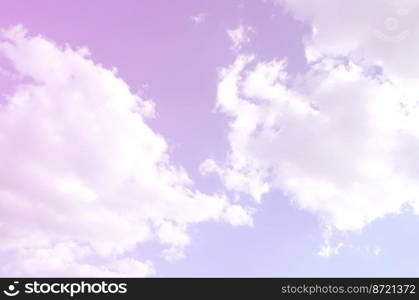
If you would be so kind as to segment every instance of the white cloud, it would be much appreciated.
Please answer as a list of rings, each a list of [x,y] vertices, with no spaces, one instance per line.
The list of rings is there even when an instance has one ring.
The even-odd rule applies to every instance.
[[[254,56],[238,55],[234,65],[221,69],[218,89],[217,108],[232,118],[229,131],[230,150],[227,161],[221,164],[208,159],[200,168],[205,173],[213,172],[219,175],[227,188],[235,192],[238,199],[240,193],[250,194],[258,203],[264,193],[276,188],[302,208],[320,216],[327,228],[343,230],[360,230],[367,224],[386,215],[399,213],[409,207],[419,214],[419,189],[416,183],[418,179],[419,119],[418,101],[419,91],[416,82],[418,63],[416,58],[419,42],[418,22],[419,6],[418,1],[351,1],[321,0],[317,1],[281,0],[295,17],[310,24],[312,31],[304,40],[309,72],[294,77],[286,73],[286,60],[273,60],[269,62],[256,62]],[[326,243],[320,254],[327,256],[338,252],[340,246],[334,247]]]
[[[244,45],[250,42],[250,36],[253,32],[254,34],[254,30],[251,26],[247,26],[239,25],[239,26],[233,29],[227,30],[227,33],[230,38],[232,42],[231,50],[235,51],[240,51]]]
[[[279,190],[301,208],[312,212],[320,217],[327,231],[360,230],[378,218],[412,209],[415,213],[419,214],[419,190],[418,186],[419,150],[419,89],[417,83],[419,32],[419,3],[415,1],[364,1],[322,0],[316,1],[294,0],[278,0],[298,19],[310,24],[311,30],[303,39],[309,72],[294,76],[287,74],[286,59],[275,59],[269,62],[257,61],[255,56],[239,55],[233,65],[220,69],[217,102],[217,109],[231,117],[229,132],[230,150],[226,162],[205,161],[201,167],[203,173],[217,173],[228,189],[234,192],[238,200],[244,192],[260,202],[263,195],[274,189]],[[338,253],[343,244],[331,245],[330,238],[326,236],[324,245],[318,254],[326,257]],[[377,256],[380,250],[371,252]]]
[[[124,277],[128,276],[135,277],[142,277],[151,276],[155,274],[154,266],[150,261],[142,262],[129,258],[115,259],[109,263],[94,264],[86,262],[86,257],[94,254],[89,247],[84,247],[72,242],[66,242],[57,244],[53,246],[30,248],[23,248],[15,251],[2,266],[2,271],[10,276],[32,276],[37,277],[41,276],[54,277]]]
[[[359,230],[375,219],[394,213],[400,213],[407,205],[419,212],[419,189],[416,183],[418,179],[416,150],[419,144],[417,100],[397,85],[381,76],[371,76],[360,66],[351,61],[328,57],[316,62],[308,73],[295,77],[286,74],[286,61],[256,62],[252,56],[239,56],[234,64],[227,68],[221,69],[217,108],[232,117],[229,130],[230,151],[227,162],[221,164],[208,160],[201,166],[201,170],[219,174],[226,187],[238,193],[248,193],[259,202],[262,195],[275,187],[280,189],[302,208],[318,214],[327,225],[340,230]],[[326,247],[323,254],[336,252],[330,247]]]
[[[234,226],[241,226],[245,225],[249,226],[253,226],[253,219],[250,217],[251,213],[250,211],[243,208],[242,206],[238,205],[231,205],[226,211],[226,219],[229,220],[229,223]]]
[[[0,53],[12,62],[18,76],[23,77],[0,108],[0,251],[13,254],[0,267],[1,274],[49,276],[65,272],[98,276],[102,274],[148,275],[154,272],[151,262],[139,262],[125,256],[139,244],[156,238],[166,246],[181,249],[189,243],[187,228],[192,224],[213,220],[231,222],[231,209],[235,209],[223,195],[206,195],[194,189],[192,181],[182,168],[172,163],[168,157],[166,140],[146,125],[145,118],[153,115],[154,105],[132,93],[127,85],[116,73],[94,63],[85,48],[74,50],[68,47],[62,48],[40,36],[28,37],[21,25],[1,32]],[[47,263],[47,257],[57,257]]]

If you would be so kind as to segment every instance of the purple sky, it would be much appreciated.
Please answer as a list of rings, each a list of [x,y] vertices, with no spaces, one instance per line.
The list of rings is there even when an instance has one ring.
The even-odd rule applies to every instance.
[[[411,1],[396,4],[357,0],[348,8],[343,0],[292,1],[232,0],[195,1],[129,0],[118,1],[46,0],[35,1],[7,0],[1,3],[0,72],[0,243],[0,276],[47,276],[65,275],[92,276],[419,276],[418,264],[419,203],[417,199],[419,132],[416,100],[419,95],[414,70],[419,39],[415,32],[419,5]],[[139,107],[155,104],[154,117]],[[80,47],[89,48],[90,56],[75,51]],[[189,181],[181,179],[187,172]],[[117,75],[108,71],[117,68]]]

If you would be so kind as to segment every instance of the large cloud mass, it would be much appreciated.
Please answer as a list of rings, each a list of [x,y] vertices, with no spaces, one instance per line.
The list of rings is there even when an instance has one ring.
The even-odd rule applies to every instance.
[[[92,62],[86,49],[61,48],[40,36],[29,37],[20,25],[1,32],[0,54],[11,62],[15,70],[11,78],[2,78],[14,83],[13,90],[0,101],[0,246],[1,256],[0,273],[4,275],[49,275],[112,276],[121,275],[143,276],[152,274],[154,270],[151,262],[139,262],[124,255],[141,243],[155,238],[167,247],[165,254],[170,254],[170,258],[182,256],[182,249],[191,242],[187,232],[188,225],[210,220],[230,222],[234,225],[252,224],[250,216],[241,206],[230,204],[224,196],[207,195],[195,190],[185,171],[169,161],[165,139],[156,133],[145,123],[144,118],[153,114],[153,104],[130,92],[129,88],[114,72]]]
[[[300,207],[320,216],[328,228],[343,230],[358,230],[374,220],[392,213],[399,213],[406,208],[419,213],[419,172],[419,120],[417,79],[412,76],[418,73],[416,56],[419,39],[412,29],[418,18],[417,2],[407,1],[400,4],[410,5],[403,11],[412,32],[397,39],[388,32],[377,32],[379,24],[376,18],[380,18],[395,31],[395,20],[387,16],[393,11],[381,1],[293,1],[281,1],[296,17],[312,26],[312,33],[304,39],[309,71],[303,74],[295,75],[287,73],[286,60],[258,61],[251,55],[239,55],[233,65],[220,69],[217,108],[231,118],[229,134],[230,148],[227,161],[222,163],[208,160],[201,166],[204,172],[215,172],[221,177],[226,187],[238,194],[249,193],[256,201],[260,201],[262,195],[275,188],[279,189]]]

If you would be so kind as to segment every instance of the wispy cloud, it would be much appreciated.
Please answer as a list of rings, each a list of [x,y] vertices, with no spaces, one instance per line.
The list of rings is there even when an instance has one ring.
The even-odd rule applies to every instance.
[[[232,44],[231,49],[235,51],[240,51],[245,44],[250,43],[251,39],[250,40],[250,35],[255,32],[253,28],[250,26],[239,25],[238,27],[231,29],[227,30],[227,33],[230,38],[232,42]]]

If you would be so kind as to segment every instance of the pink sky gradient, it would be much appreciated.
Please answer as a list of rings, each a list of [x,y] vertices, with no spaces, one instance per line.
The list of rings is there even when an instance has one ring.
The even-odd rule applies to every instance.
[[[399,8],[372,0],[364,7],[360,0],[345,9],[329,0],[317,0],[308,5],[302,0],[165,1],[161,0],[122,1],[42,0],[38,1],[6,0],[1,3],[0,29],[4,30],[0,38],[0,147],[0,172],[1,218],[0,276],[53,276],[57,275],[112,276],[418,276],[418,244],[413,237],[418,234],[419,222],[415,183],[417,177],[415,116],[416,74],[407,67],[414,59],[414,50],[419,44],[415,29],[418,6],[409,0],[404,4],[410,15],[398,15]],[[376,36],[371,28],[389,36],[386,20],[394,15],[409,32],[409,37],[395,43]],[[27,37],[9,35],[16,24],[27,30]],[[405,120],[398,112],[396,97],[412,117]],[[269,186],[259,202],[251,189],[253,185],[259,189]],[[330,126],[311,118],[318,111],[331,122]],[[66,173],[76,175],[66,182],[66,193],[58,189]],[[65,148],[51,146],[52,137],[62,138]],[[292,106],[298,102],[309,111],[308,117]],[[251,56],[253,60],[239,70],[240,59]],[[154,117],[145,110],[150,102],[155,105]],[[253,83],[245,80],[252,74],[262,79]],[[380,104],[382,95],[388,95],[388,106]],[[204,163],[209,160],[215,164],[206,171]],[[75,51],[86,46],[90,55]],[[354,168],[359,158],[363,162],[359,170]],[[341,29],[341,19],[350,25]],[[39,205],[45,205],[44,212],[38,212]],[[77,82],[72,86],[71,73]]]

